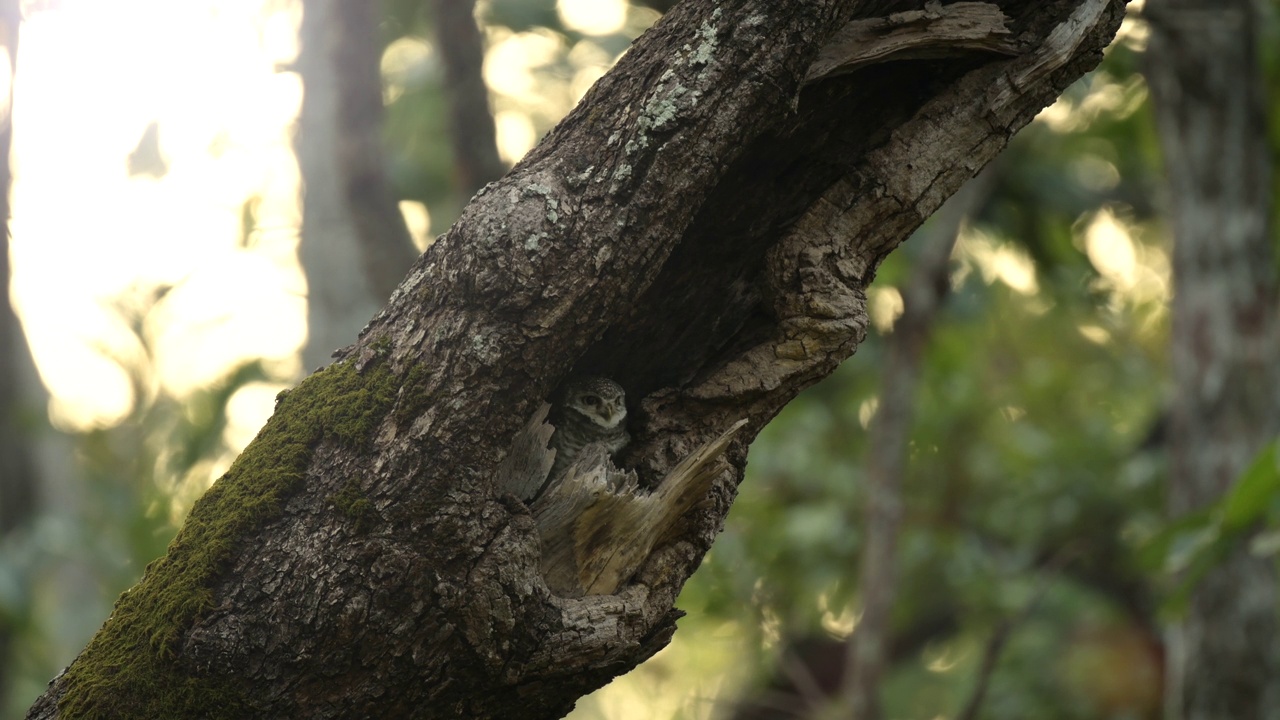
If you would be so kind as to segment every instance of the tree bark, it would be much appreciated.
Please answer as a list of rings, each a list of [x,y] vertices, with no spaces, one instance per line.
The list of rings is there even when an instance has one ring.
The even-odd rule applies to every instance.
[[[1260,450],[1280,432],[1280,308],[1270,216],[1273,189],[1262,78],[1254,33],[1259,21],[1250,0],[1153,0],[1146,9],[1152,28],[1147,68],[1165,160],[1174,240],[1173,257],[1174,282],[1172,355],[1176,394],[1171,415],[1170,511],[1176,517],[1213,502],[1232,486]],[[1186,619],[1170,631],[1167,703],[1171,718],[1280,718],[1280,636],[1276,569],[1272,559],[1254,557],[1240,546],[1202,580],[1194,591]]]
[[[804,79],[825,41],[845,25],[904,7],[902,3],[857,1],[684,0],[658,22],[519,165],[471,202],[458,222],[420,258],[387,305],[334,363],[282,397],[272,419],[232,468],[197,504],[170,549],[121,600],[99,634],[28,716],[279,717],[561,717],[581,697],[648,658],[667,643],[675,629],[675,598],[718,532],[740,481],[750,440],[783,405],[851,354],[865,332],[864,292],[880,260],[1006,145],[1008,138],[1098,60],[1124,14],[1118,0],[1070,0],[1003,3],[1017,57],[970,51],[940,60],[881,61],[839,77]],[[615,594],[565,598],[551,594],[540,574],[537,526],[522,502],[493,492],[493,474],[517,433],[564,378],[588,372],[612,377],[628,390],[632,441],[620,460],[650,486],[695,450],[746,418],[707,497]]]

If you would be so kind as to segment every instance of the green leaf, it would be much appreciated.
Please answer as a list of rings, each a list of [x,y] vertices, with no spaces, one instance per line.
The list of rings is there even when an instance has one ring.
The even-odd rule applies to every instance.
[[[1277,444],[1274,440],[1263,449],[1221,502],[1222,507],[1221,522],[1224,531],[1231,532],[1245,530],[1260,520],[1271,504],[1271,500],[1280,492],[1280,469],[1277,465]]]
[[[1202,558],[1207,554],[1213,552],[1215,546],[1225,539],[1216,523],[1210,523],[1203,527],[1176,534],[1171,539],[1162,567],[1165,572],[1172,574],[1181,573],[1202,563]]]
[[[1216,535],[1216,523],[1210,508],[1205,508],[1169,522],[1140,546],[1138,553],[1138,559],[1143,567],[1152,572],[1164,572],[1175,564],[1169,559],[1176,553],[1182,554],[1189,544],[1196,544],[1188,539],[1201,536],[1212,527]]]

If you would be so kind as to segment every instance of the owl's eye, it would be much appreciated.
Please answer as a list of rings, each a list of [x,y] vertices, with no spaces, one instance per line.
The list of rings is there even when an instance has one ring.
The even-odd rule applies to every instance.
[[[593,395],[586,395],[582,397],[583,402],[589,405],[594,406],[598,406],[601,402],[600,397]]]

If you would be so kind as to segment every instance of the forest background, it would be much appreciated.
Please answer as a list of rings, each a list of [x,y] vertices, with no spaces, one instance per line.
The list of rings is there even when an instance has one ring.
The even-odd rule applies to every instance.
[[[11,235],[2,274],[22,329],[4,327],[5,425],[31,460],[18,473],[13,446],[0,473],[0,716],[17,718],[105,619],[114,600],[166,546],[195,498],[226,468],[270,413],[274,397],[355,335],[384,299],[373,273],[359,273],[341,248],[383,220],[333,216],[345,174],[371,173],[398,211],[393,230],[421,249],[450,224],[472,192],[521,157],[664,10],[664,3],[605,0],[480,0],[470,32],[451,23],[471,21],[470,3],[385,1],[361,17],[342,17],[332,3],[273,0],[46,2],[4,4],[12,82]],[[1151,30],[1134,2],[1104,62],[1017,136],[1004,154],[883,265],[869,298],[873,334],[841,369],[788,406],[752,446],[750,470],[727,526],[677,605],[686,612],[671,648],[579,704],[574,718],[780,717],[834,687],[849,653],[842,642],[864,619],[867,531],[883,508],[868,490],[874,425],[903,401],[884,387],[906,344],[920,372],[906,392],[909,437],[894,563],[897,597],[882,624],[886,668],[878,682],[886,717],[1109,718],[1159,718],[1166,677],[1164,627],[1185,612],[1189,585],[1237,541],[1222,525],[1234,499],[1261,528],[1248,549],[1264,559],[1280,551],[1274,459],[1218,506],[1177,523],[1167,518],[1167,416],[1178,389],[1170,374],[1171,235],[1162,154],[1145,71]],[[1273,157],[1279,144],[1280,27],[1274,5],[1265,5],[1257,27]],[[903,320],[931,251],[945,259],[943,288],[922,329]],[[324,77],[305,47],[337,26],[353,55],[351,76]],[[386,260],[393,285],[413,259],[407,251]],[[465,60],[471,34],[484,67]],[[473,103],[479,81],[493,112]]]

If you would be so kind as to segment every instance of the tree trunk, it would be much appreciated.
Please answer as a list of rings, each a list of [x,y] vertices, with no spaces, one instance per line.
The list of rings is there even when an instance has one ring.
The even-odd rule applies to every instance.
[[[483,54],[483,40],[475,18],[475,0],[433,0],[437,44],[441,51],[449,110],[457,193],[462,196],[460,204],[489,182],[497,180],[505,170],[497,150],[495,121],[489,105],[488,89],[482,76]]]
[[[310,370],[327,364],[334,350],[348,343],[392,292],[417,255],[386,176],[382,146],[383,116],[377,26],[379,3],[336,0],[304,0],[297,67],[305,87],[295,143],[303,185],[303,219],[299,258],[308,283],[308,342],[303,351],[303,366]]]
[[[1171,512],[1177,517],[1217,500],[1247,468],[1257,453],[1280,432],[1280,308],[1270,221],[1273,188],[1262,79],[1254,34],[1259,22],[1250,0],[1152,0],[1147,9],[1153,27],[1147,67],[1166,164],[1174,239],[1173,368],[1177,391],[1171,415]],[[1168,703],[1171,718],[1280,718],[1280,635],[1276,570],[1272,559],[1254,557],[1244,545],[1234,551],[1194,590],[1187,618],[1170,633]]]
[[[1008,36],[989,28],[1001,51],[963,49],[929,34],[930,22],[963,6],[932,7],[906,26],[874,18],[901,4],[852,0],[684,0],[658,22],[518,166],[471,202],[458,222],[424,254],[357,343],[280,400],[274,417],[231,469],[196,505],[168,552],[120,602],[99,634],[31,711],[31,718],[67,717],[560,717],[582,696],[644,661],[667,643],[675,629],[675,598],[718,532],[740,481],[750,438],[788,401],[851,354],[865,332],[864,292],[882,258],[1004,147],[1009,137],[1097,61],[1123,16],[1123,3],[1110,0],[1006,2]],[[709,493],[615,594],[558,598],[542,580],[536,522],[522,502],[494,491],[492,477],[515,436],[561,381],[586,372],[612,377],[628,391],[632,442],[619,459],[649,487],[692,452],[746,418]],[[867,58],[868,43],[844,39],[907,28]]]
[[[21,419],[26,404],[22,384],[31,374],[25,371],[32,363],[21,327],[10,299],[9,219],[11,215],[12,82],[16,65],[21,10],[17,0],[3,0],[0,4],[0,37],[8,62],[8,92],[3,120],[0,124],[0,216],[3,220],[3,232],[0,236],[0,542],[35,516],[37,485],[36,462],[33,456],[30,434]],[[6,707],[7,693],[10,686],[10,652],[13,636],[13,618],[0,615],[0,709]]]

